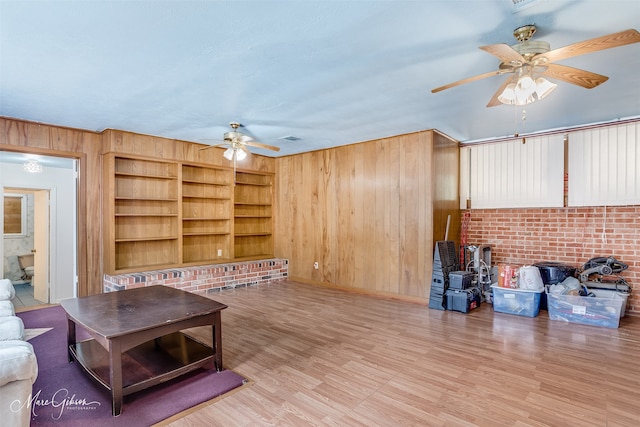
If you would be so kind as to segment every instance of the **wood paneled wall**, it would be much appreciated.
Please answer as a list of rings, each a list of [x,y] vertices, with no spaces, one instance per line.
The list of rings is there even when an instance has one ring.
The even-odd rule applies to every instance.
[[[0,117],[0,150],[21,152],[79,159],[80,179],[78,198],[79,217],[78,222],[78,251],[79,295],[88,295],[102,292],[103,273],[102,196],[103,187],[102,176],[102,154],[108,152],[128,153],[146,157],[232,167],[222,156],[222,148],[201,149],[201,144],[114,130],[107,130],[101,133],[30,122],[26,121]],[[271,172],[275,171],[275,159],[254,154],[243,161],[240,170],[255,170]]]
[[[275,256],[289,259],[289,274],[292,279],[310,283],[354,289],[363,292],[421,300],[427,298],[431,279],[434,241],[444,239],[447,215],[451,214],[449,239],[459,241],[459,216],[458,179],[459,165],[458,144],[433,130],[404,135],[276,159],[276,177]],[[314,262],[318,262],[320,268],[314,269]]]
[[[460,200],[460,151],[459,144],[450,138],[436,131],[433,131],[434,149],[433,172],[432,171],[434,196],[433,201],[434,227],[434,241],[445,240],[447,223],[449,223],[448,240],[454,240],[458,246],[460,239],[461,212],[459,208]]]

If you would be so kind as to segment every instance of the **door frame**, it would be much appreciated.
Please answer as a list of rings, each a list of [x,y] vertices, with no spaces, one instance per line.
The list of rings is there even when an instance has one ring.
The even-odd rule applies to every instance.
[[[57,267],[55,252],[51,250],[51,243],[57,241],[56,228],[49,225],[56,222],[56,209],[57,203],[55,187],[35,185],[22,186],[8,185],[3,184],[0,188],[0,199],[7,194],[20,194],[32,196],[33,204],[23,215],[33,214],[33,243],[31,251],[34,255],[34,276],[32,282],[34,297],[38,301],[49,304],[51,295],[51,277],[56,277]],[[5,255],[4,242],[5,236],[4,231],[1,235],[4,243],[0,246],[0,258],[4,261]],[[0,266],[0,277],[4,277],[4,262]],[[4,214],[0,218],[0,226],[4,222]],[[77,269],[74,265],[74,276]]]
[[[86,198],[81,190],[86,187],[84,183],[86,179],[80,172],[82,163],[86,161],[86,155],[82,153],[64,152],[52,150],[32,149],[25,147],[17,148],[0,144],[0,151],[26,154],[30,154],[74,160],[74,180],[72,190],[75,194],[74,202],[75,208],[73,213],[75,217],[73,231],[74,235],[73,244],[73,296],[85,295],[87,291],[86,280],[88,276],[87,272],[86,255],[81,249],[85,247],[82,242],[86,237],[86,220],[84,214],[86,206]],[[49,190],[50,197],[54,197],[56,188],[47,188],[41,185],[22,184],[12,181],[3,183],[0,187],[0,197],[4,194],[4,187],[11,188],[28,189],[32,191],[43,190]],[[54,256],[51,246],[55,241],[51,235],[53,226],[49,229],[49,272],[50,278],[55,268],[52,256]],[[50,221],[54,221],[56,213],[54,209],[50,209]],[[0,245],[0,259],[4,259],[4,245]],[[3,274],[4,266],[0,263],[0,275]],[[49,290],[49,299],[52,295],[51,289]],[[63,236],[55,236],[56,240]]]

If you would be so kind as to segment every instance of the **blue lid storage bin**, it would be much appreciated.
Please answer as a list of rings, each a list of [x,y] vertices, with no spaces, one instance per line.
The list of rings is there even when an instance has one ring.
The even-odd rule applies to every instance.
[[[517,289],[500,287],[496,285],[492,285],[493,297],[493,305],[494,311],[504,313],[530,317],[536,317],[539,313],[542,290],[538,291],[521,289]]]

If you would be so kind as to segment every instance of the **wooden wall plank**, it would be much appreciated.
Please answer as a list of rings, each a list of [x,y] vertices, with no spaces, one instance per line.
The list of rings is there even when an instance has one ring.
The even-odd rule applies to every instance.
[[[434,219],[433,229],[436,240],[440,240],[444,239],[446,230],[447,216],[451,214],[449,234],[449,240],[455,240],[459,245],[460,225],[460,211],[454,208],[459,207],[459,158],[460,154],[458,143],[441,134],[434,132],[434,146],[432,163],[434,172],[434,179],[432,188],[434,203],[434,207],[433,211]]]
[[[355,248],[353,228],[355,224],[354,217],[355,213],[354,208],[354,198],[355,188],[353,184],[353,179],[355,175],[355,171],[354,150],[343,147],[339,149],[335,150],[337,166],[337,170],[343,172],[339,174],[334,174],[335,179],[334,181],[336,190],[335,194],[332,198],[336,208],[336,213],[337,217],[336,222],[338,228],[332,237],[332,244],[336,247],[338,259],[338,266],[347,265],[354,266],[354,254]],[[338,267],[335,275],[337,283],[353,283],[355,276],[355,268],[348,268],[346,269]]]
[[[387,164],[387,158],[388,154],[386,151],[387,143],[379,140],[375,142],[376,149],[374,178],[377,184],[375,187],[375,203],[372,215],[375,220],[375,225],[374,236],[375,236],[373,256],[377,266],[373,290],[383,292],[388,290],[386,284],[388,283],[390,267],[388,260],[388,254],[387,250],[392,243],[388,234],[389,224],[388,193],[391,180],[388,175]]]

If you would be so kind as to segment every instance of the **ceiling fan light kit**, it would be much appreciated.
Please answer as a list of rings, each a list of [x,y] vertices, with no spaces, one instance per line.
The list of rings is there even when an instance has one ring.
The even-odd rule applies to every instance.
[[[585,88],[591,89],[605,82],[608,77],[587,71],[557,64],[555,62],[572,57],[640,42],[640,34],[635,28],[587,40],[552,50],[548,42],[530,39],[536,32],[536,25],[530,24],[515,28],[513,35],[519,43],[513,46],[505,44],[496,44],[479,47],[500,60],[498,70],[463,79],[434,89],[430,92],[435,93],[463,84],[493,76],[511,73],[516,75],[507,79],[495,93],[487,105],[491,107],[503,104],[514,105],[525,105],[545,98],[558,86],[545,78],[546,77],[559,80]]]
[[[223,143],[201,148],[201,150],[213,147],[220,147],[224,146],[229,147],[223,152],[223,157],[234,162],[244,160],[250,152],[246,146],[251,146],[274,151],[280,151],[280,147],[264,144],[256,141],[251,137],[244,134],[238,131],[238,128],[242,126],[239,122],[234,122],[229,123],[229,125],[232,129],[232,131],[225,132],[223,136]]]
[[[509,83],[498,97],[498,99],[502,104],[522,106],[542,99],[549,95],[558,85],[551,82],[542,77],[533,80],[532,76],[526,75],[519,78],[516,83]]]
[[[234,158],[239,161],[244,160],[247,156],[247,154],[242,150],[236,147],[228,147],[223,154],[223,157],[230,161],[234,160]]]

